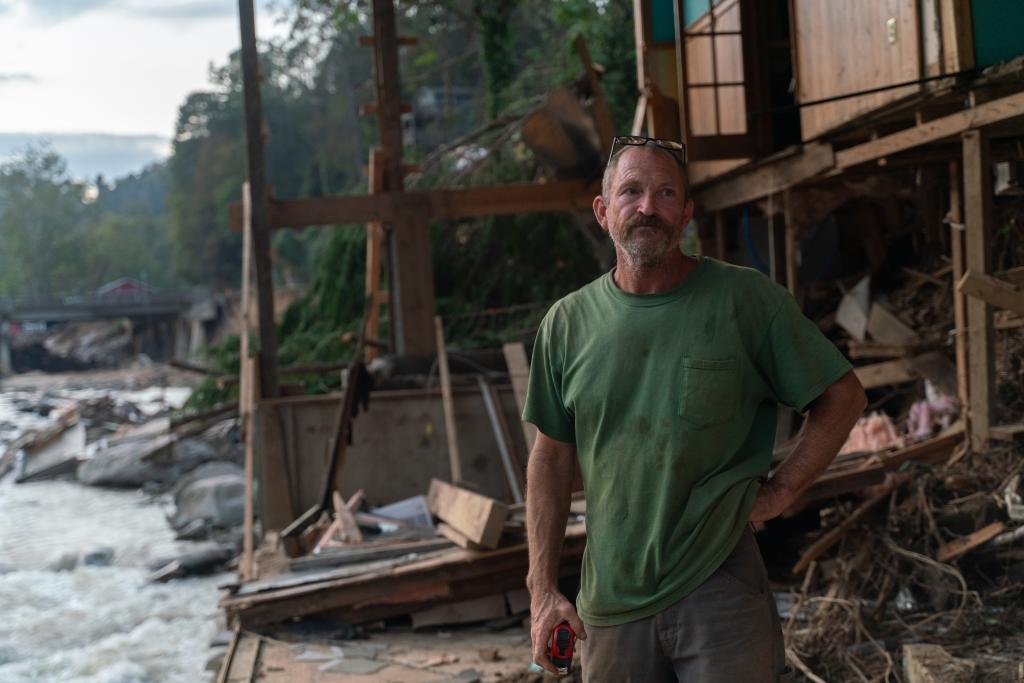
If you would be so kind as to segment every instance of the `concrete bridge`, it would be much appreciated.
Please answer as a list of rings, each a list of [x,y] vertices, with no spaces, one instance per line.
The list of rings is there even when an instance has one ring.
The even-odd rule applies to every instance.
[[[44,299],[0,299],[0,375],[12,372],[11,342],[24,329],[69,322],[127,319],[132,323],[132,334],[137,350],[162,358],[186,359],[206,343],[209,329],[221,316],[221,305],[207,288],[197,288],[175,291],[159,291],[133,280],[124,279],[107,285],[93,293]]]

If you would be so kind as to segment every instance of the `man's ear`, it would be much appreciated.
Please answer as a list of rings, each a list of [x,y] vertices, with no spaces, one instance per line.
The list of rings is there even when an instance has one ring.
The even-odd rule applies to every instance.
[[[684,210],[684,214],[682,223],[684,226],[689,224],[694,214],[695,207],[692,198],[687,198]]]
[[[596,195],[593,201],[593,210],[597,221],[603,229],[607,232],[607,206],[604,201],[602,195]]]

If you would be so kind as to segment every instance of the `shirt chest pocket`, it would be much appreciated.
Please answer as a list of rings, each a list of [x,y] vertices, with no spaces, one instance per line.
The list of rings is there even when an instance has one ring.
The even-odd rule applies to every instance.
[[[681,360],[683,393],[678,414],[693,428],[707,428],[729,421],[735,416],[739,399],[739,381],[738,362],[734,359],[711,360],[689,357]]]

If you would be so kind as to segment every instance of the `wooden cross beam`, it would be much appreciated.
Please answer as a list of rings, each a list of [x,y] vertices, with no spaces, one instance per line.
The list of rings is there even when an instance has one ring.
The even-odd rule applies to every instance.
[[[417,214],[430,220],[445,220],[509,214],[567,211],[590,211],[594,196],[600,192],[600,181],[560,181],[549,183],[527,183],[451,189],[401,192],[387,192],[370,195],[336,196],[280,200],[270,199],[269,222],[272,229],[347,224],[358,224],[377,221],[394,223],[397,230],[402,231],[402,216]],[[242,207],[240,201],[229,204],[229,223],[233,231],[240,231],[242,224]]]

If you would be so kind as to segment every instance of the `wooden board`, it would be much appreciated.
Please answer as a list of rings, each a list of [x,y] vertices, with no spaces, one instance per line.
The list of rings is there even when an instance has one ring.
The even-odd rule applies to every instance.
[[[950,562],[961,557],[972,550],[990,541],[1005,530],[1005,523],[997,521],[982,528],[968,535],[953,540],[940,547],[935,558],[940,562]]]
[[[872,304],[869,314],[867,329],[868,334],[875,340],[884,344],[900,346],[919,343],[920,339],[916,333],[893,313],[877,302]]]
[[[943,117],[858,145],[837,152],[835,156],[836,168],[840,170],[859,164],[875,160],[920,146],[936,142],[962,133],[970,129],[982,127],[1024,115],[1024,92],[981,104],[958,113]]]
[[[481,545],[471,540],[464,534],[455,529],[447,523],[442,522],[437,524],[437,532],[461,548],[472,550],[481,550],[486,549]]]
[[[440,625],[473,623],[497,619],[507,615],[504,593],[499,593],[469,600],[434,606],[425,610],[414,612],[411,616],[413,630]]]
[[[901,384],[915,381],[920,378],[907,359],[899,359],[855,368],[854,372],[864,389],[870,389],[882,386]]]
[[[521,342],[503,344],[503,353],[513,389],[517,407],[521,416],[525,409],[529,380],[529,361],[526,354],[525,347]],[[521,426],[525,441],[527,453],[531,450],[536,439],[537,429],[534,425],[520,419]]]
[[[918,13],[915,0],[888,0],[884,2],[835,2],[816,0],[791,0],[795,62],[793,67],[797,77],[797,101],[802,103],[916,79],[920,76]],[[804,139],[812,139],[862,114],[916,92],[921,86],[908,86],[801,109],[801,131]]]
[[[427,498],[430,512],[464,535],[468,540],[488,548],[496,548],[500,538],[504,523],[508,516],[508,507],[504,503],[434,479],[431,483]]]
[[[731,177],[707,184],[694,190],[694,201],[702,211],[711,212],[752,201],[782,191],[833,167],[836,159],[830,144],[813,143],[805,146],[795,153],[778,159],[768,160],[751,169]]]
[[[990,273],[992,259],[991,246],[993,233],[991,159],[989,140],[982,131],[972,130],[965,133],[962,141],[966,272],[979,276]],[[992,310],[986,303],[974,297],[967,299],[969,428],[972,449],[980,452],[987,448],[992,409],[995,400],[993,323]],[[1020,93],[1021,108],[1024,109],[1024,93]]]
[[[221,606],[232,616],[237,616],[245,627],[288,620],[310,614],[335,611],[335,617],[359,623],[410,613],[431,606],[439,601],[467,599],[522,587],[528,566],[526,544],[518,544],[491,551],[475,552],[457,548],[387,569],[337,579],[323,578],[280,587],[269,587],[255,594],[234,595],[221,599]],[[586,541],[584,524],[568,525],[561,556],[560,575],[578,575],[582,553]]]
[[[1024,315],[1024,291],[1014,285],[990,276],[973,272],[968,270],[957,284],[957,290],[964,294],[981,300],[991,305]]]
[[[591,211],[593,197],[600,192],[600,181],[572,181],[545,183],[527,183],[453,189],[400,192],[385,192],[369,195],[335,196],[300,199],[274,200],[270,201],[270,223],[272,228],[300,228],[317,225],[357,224],[374,221],[396,222],[403,211],[415,213],[429,220],[444,220],[508,214],[536,213],[566,211]],[[231,203],[229,207],[229,224],[233,230],[240,231],[242,223],[242,208],[240,203]],[[394,228],[400,233],[405,229],[398,223]]]

